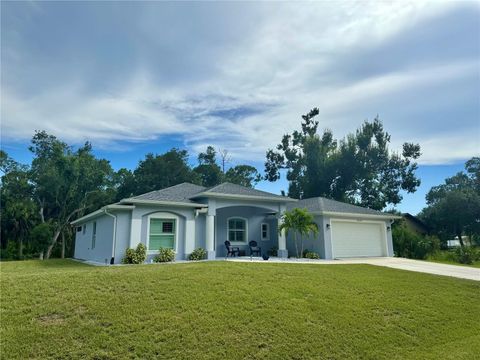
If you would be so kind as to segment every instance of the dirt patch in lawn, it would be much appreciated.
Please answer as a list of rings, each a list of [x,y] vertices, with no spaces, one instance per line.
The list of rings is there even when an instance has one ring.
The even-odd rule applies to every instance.
[[[57,313],[53,313],[49,314],[43,315],[37,318],[37,319],[41,324],[46,325],[59,325],[64,323],[65,319],[64,315]]]

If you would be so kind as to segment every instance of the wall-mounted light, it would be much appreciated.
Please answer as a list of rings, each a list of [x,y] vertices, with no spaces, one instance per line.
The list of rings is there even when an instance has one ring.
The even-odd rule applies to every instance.
[[[391,229],[391,227],[389,226],[387,226],[387,231],[390,231]]]
[[[327,230],[330,229],[330,224],[328,223],[327,222],[326,227]]]

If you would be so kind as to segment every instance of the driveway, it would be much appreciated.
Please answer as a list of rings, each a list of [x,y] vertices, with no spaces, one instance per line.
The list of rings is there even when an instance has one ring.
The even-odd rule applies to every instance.
[[[401,258],[386,257],[376,258],[367,258],[348,258],[336,260],[322,260],[300,259],[292,259],[270,258],[267,262],[290,263],[315,264],[335,265],[333,264],[366,264],[404,270],[419,272],[437,275],[447,276],[478,281],[480,281],[480,269],[471,267],[452,265],[423,261]],[[256,262],[265,262],[261,258],[240,257],[236,258],[228,258],[227,261]],[[217,260],[224,260],[224,258],[220,258]]]

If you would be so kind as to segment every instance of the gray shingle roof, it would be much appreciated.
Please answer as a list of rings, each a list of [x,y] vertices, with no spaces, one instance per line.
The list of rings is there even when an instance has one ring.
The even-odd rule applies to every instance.
[[[363,215],[385,215],[386,213],[363,207],[353,205],[346,203],[333,200],[321,197],[317,197],[300,200],[295,203],[288,204],[287,209],[290,210],[293,208],[307,208],[308,211],[313,212],[328,212],[345,213],[349,213]]]
[[[182,183],[177,185],[140,195],[130,198],[131,199],[139,200],[160,201],[177,202],[186,203],[190,203],[194,204],[197,203],[189,199],[195,194],[196,194],[205,190],[206,188],[202,186],[196,185],[189,183]]]
[[[264,199],[266,198],[275,199],[279,199],[287,201],[291,201],[292,199],[284,196],[271,193],[251,188],[246,187],[231,183],[225,182],[221,184],[210,188],[208,188],[192,197],[192,198],[196,198],[204,196],[208,196],[208,194],[231,195],[236,195],[252,197],[256,197]]]

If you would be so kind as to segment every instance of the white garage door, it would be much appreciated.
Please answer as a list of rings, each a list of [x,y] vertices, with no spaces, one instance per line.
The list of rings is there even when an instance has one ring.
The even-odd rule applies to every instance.
[[[386,256],[386,237],[383,230],[384,224],[380,223],[357,222],[331,221],[333,258],[352,257],[379,256]]]

